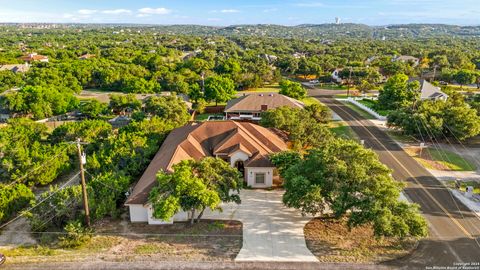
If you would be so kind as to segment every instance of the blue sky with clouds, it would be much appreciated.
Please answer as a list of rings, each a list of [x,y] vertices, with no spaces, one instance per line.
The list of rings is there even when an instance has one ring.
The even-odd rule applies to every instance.
[[[362,23],[370,25],[380,25],[404,23],[441,23],[465,25],[480,25],[480,0],[339,0],[335,1],[317,0],[289,0],[285,1],[263,0],[246,0],[242,1],[226,0],[166,0],[162,1],[142,0],[129,1],[125,0],[79,0],[75,1],[67,0],[0,0],[0,22],[58,22],[105,23],[190,24],[217,25],[248,24],[266,23],[292,25],[307,23],[326,23],[333,22],[335,17],[340,17],[343,22]]]

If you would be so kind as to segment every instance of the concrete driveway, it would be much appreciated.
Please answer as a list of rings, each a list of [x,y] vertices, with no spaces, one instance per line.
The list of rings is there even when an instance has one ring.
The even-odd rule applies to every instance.
[[[273,191],[259,190],[241,190],[241,196],[242,202],[240,205],[232,204],[226,204],[222,206],[224,212],[211,212],[205,213],[204,218],[211,219],[229,219],[238,220],[243,223],[243,246],[235,260],[240,261],[280,261],[285,262],[292,261],[315,262],[319,260],[306,248],[303,230],[304,226],[311,218],[307,217],[302,217],[299,211],[295,209],[285,207],[282,202],[283,191],[277,190]]]

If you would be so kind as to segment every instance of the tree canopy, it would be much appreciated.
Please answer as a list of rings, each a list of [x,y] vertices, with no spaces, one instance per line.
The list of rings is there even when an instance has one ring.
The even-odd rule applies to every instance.
[[[298,99],[302,99],[306,97],[307,92],[302,86],[300,83],[291,81],[289,80],[284,80],[280,82],[280,86],[281,90],[279,92],[280,94],[288,96],[292,98]]]
[[[274,164],[279,166],[281,175],[284,179],[285,193],[282,200],[287,206],[299,209],[305,214],[316,215],[325,215],[329,209],[335,218],[347,217],[349,226],[356,226],[364,224],[372,224],[375,234],[379,236],[396,236],[400,237],[415,236],[427,236],[427,223],[418,210],[418,206],[399,201],[399,197],[402,185],[391,177],[391,171],[379,161],[377,155],[372,151],[364,148],[355,142],[347,140],[337,139],[322,147],[309,149],[303,157],[289,152],[284,152],[273,155],[271,159]]]

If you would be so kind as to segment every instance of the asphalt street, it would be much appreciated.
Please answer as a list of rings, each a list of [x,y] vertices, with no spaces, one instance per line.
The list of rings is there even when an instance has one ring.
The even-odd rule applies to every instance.
[[[409,269],[423,269],[436,266],[443,267],[448,266],[452,267],[461,263],[472,265],[480,263],[480,218],[472,212],[452,195],[449,190],[445,187],[431,174],[411,157],[383,131],[344,104],[330,97],[324,97],[322,90],[309,90],[310,96],[317,97],[320,101],[328,106],[345,121],[349,124],[360,139],[365,141],[365,146],[375,151],[383,163],[393,170],[392,174],[395,179],[406,183],[405,194],[414,202],[420,205],[420,209],[429,223],[430,235],[427,239],[420,241],[418,248],[412,254],[401,259],[385,263],[386,265]]]

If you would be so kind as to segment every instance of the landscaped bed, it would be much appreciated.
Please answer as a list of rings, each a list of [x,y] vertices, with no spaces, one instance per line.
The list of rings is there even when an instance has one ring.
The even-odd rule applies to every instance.
[[[409,238],[404,239],[383,237],[384,238],[375,238],[372,227],[367,225],[353,228],[350,231],[345,220],[338,220],[331,218],[315,218],[305,225],[304,230],[306,243],[311,252],[318,258],[320,262],[357,262],[359,263],[378,262],[395,259],[409,254],[414,248],[417,240]]]
[[[61,248],[56,241],[41,245],[12,248],[0,248],[0,253],[7,255],[7,263],[61,262],[82,261],[133,261],[137,260],[164,261],[232,261],[240,250],[242,246],[242,223],[237,221],[223,221],[203,220],[192,226],[187,223],[176,223],[172,225],[159,225],[133,224],[127,221],[111,220],[105,220],[94,225],[95,232],[89,242],[76,248]]]
[[[476,170],[476,166],[471,162],[463,158],[459,155],[455,153],[446,150],[433,148],[426,148],[421,151],[419,147],[412,147],[405,149],[408,154],[416,159],[420,163],[425,167],[429,169],[447,171],[472,171]]]

